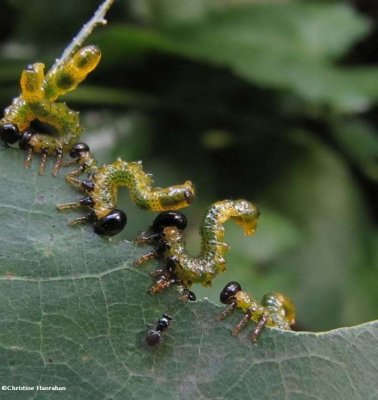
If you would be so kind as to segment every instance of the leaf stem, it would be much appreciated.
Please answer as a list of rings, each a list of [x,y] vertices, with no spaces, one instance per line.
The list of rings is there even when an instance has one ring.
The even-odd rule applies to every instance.
[[[83,43],[98,25],[105,25],[107,22],[105,16],[107,12],[115,0],[104,0],[102,4],[98,8],[90,20],[86,23],[83,26],[77,35],[73,39],[69,45],[65,49],[61,57],[57,59],[53,65],[50,70],[54,69],[61,65],[81,47]]]

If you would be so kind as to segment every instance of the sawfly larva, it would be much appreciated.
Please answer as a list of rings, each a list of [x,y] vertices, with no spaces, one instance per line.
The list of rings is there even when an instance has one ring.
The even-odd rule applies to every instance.
[[[207,210],[200,229],[201,239],[201,253],[196,257],[188,255],[185,248],[184,233],[187,223],[185,215],[179,212],[170,211],[161,213],[157,216],[149,230],[140,234],[136,241],[139,245],[145,243],[154,246],[154,250],[147,253],[133,263],[137,266],[153,258],[159,258],[163,260],[163,268],[153,272],[157,278],[155,283],[150,289],[150,293],[155,294],[175,284],[180,285],[185,294],[189,293],[188,288],[195,283],[199,283],[205,286],[209,286],[216,275],[226,269],[226,261],[224,257],[230,247],[223,241],[224,235],[224,229],[223,224],[230,219],[242,227],[246,235],[252,235],[255,231],[259,214],[257,207],[253,204],[245,200],[224,200],[212,204]]]
[[[234,336],[238,335],[242,328],[251,320],[255,322],[256,326],[251,335],[251,341],[255,343],[265,326],[275,327],[284,330],[290,330],[295,321],[295,306],[289,298],[278,292],[274,292],[264,295],[260,305],[246,292],[242,290],[241,286],[238,282],[232,281],[225,286],[220,295],[220,301],[224,304],[228,305],[220,315],[218,320],[223,320],[229,313],[235,309],[239,309],[244,313],[244,317],[234,328],[232,334]]]
[[[144,173],[141,162],[128,162],[118,159],[113,163],[98,166],[87,145],[83,143],[77,143],[70,153],[73,159],[63,165],[78,163],[79,167],[66,176],[67,182],[84,191],[86,195],[81,199],[70,203],[58,204],[57,207],[60,211],[85,206],[89,207],[90,211],[88,215],[72,220],[70,224],[93,222],[94,231],[98,234],[112,236],[122,231],[126,224],[127,220],[126,214],[121,210],[117,208],[117,195],[119,187],[128,187],[131,199],[140,208],[151,211],[161,211],[169,209],[179,209],[190,205],[194,198],[194,188],[192,183],[188,181],[181,185],[177,185],[164,188],[153,188],[151,175]],[[88,173],[88,178],[84,180],[77,179],[83,173]]]
[[[20,81],[21,95],[13,100],[12,104],[4,110],[4,116],[0,121],[0,138],[9,145],[17,145],[26,151],[24,166],[29,168],[33,153],[42,153],[39,169],[40,175],[44,173],[47,156],[52,155],[57,157],[53,170],[53,175],[57,174],[61,166],[64,154],[69,152],[78,140],[82,131],[79,119],[79,113],[70,109],[66,104],[55,102],[59,97],[75,89],[97,65],[101,56],[100,50],[93,44],[80,49],[64,63],[53,68],[45,75],[43,63],[36,63],[29,65],[23,70]],[[32,125],[37,122],[41,123],[51,132],[45,133],[34,130]]]

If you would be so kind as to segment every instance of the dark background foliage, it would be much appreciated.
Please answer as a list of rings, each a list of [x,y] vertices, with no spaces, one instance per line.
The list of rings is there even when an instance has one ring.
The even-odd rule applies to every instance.
[[[227,281],[236,279],[257,296],[274,289],[291,295],[298,308],[298,329],[321,330],[360,323],[377,317],[377,220],[378,140],[376,135],[377,117],[377,30],[378,8],[375,1],[293,1],[191,0],[136,0],[116,1],[108,15],[108,26],[98,29],[88,42],[100,45],[104,58],[97,69],[78,90],[65,97],[70,106],[82,111],[82,122],[86,128],[85,137],[101,162],[109,162],[117,156],[130,160],[142,159],[147,170],[153,172],[157,184],[162,186],[190,179],[197,185],[196,203],[186,211],[190,221],[187,244],[193,253],[198,251],[198,226],[207,206],[218,199],[243,197],[257,202],[263,214],[255,238],[244,238],[237,226],[227,225],[227,239],[232,248],[229,254],[229,270],[215,281],[212,289],[195,289],[199,296],[206,296],[216,301],[220,290]],[[18,82],[22,67],[29,62],[44,61],[49,67],[97,7],[98,1],[7,0],[0,4],[0,104],[3,109],[19,91]],[[129,226],[123,238],[132,239],[137,231],[148,226],[153,216],[139,211],[129,203]]]

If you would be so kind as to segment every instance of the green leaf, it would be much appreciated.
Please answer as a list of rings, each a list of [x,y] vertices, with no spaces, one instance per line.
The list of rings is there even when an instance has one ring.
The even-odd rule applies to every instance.
[[[119,53],[118,59],[139,55],[148,50],[173,53],[213,65],[230,68],[235,74],[259,86],[288,90],[305,99],[311,104],[326,105],[337,111],[363,111],[378,98],[377,84],[378,72],[376,68],[364,67],[344,68],[337,65],[337,61],[359,39],[369,31],[369,23],[345,4],[333,4],[292,1],[294,2],[269,3],[259,2],[242,6],[226,7],[206,13],[197,19],[184,23],[180,20],[170,19],[169,25],[163,17],[160,24],[154,26],[152,30],[126,27],[111,27],[105,32],[99,32],[99,44],[113,43],[112,50],[106,58],[114,60]]]
[[[332,130],[331,132],[341,148],[350,158],[356,165],[360,169],[371,179],[378,182],[378,139],[374,127],[367,122],[361,119],[345,118],[340,118],[332,121]]]
[[[117,105],[130,105],[144,107],[151,107],[156,106],[157,100],[150,96],[129,91],[122,90],[114,88],[104,87],[85,84],[76,91],[74,91],[65,96],[64,99],[70,102],[76,103],[110,105],[114,106]]]
[[[62,171],[59,177],[37,176],[38,155],[29,171],[22,168],[22,151],[1,146],[0,151],[0,212],[1,224],[0,263],[0,383],[7,386],[65,386],[65,392],[45,391],[1,391],[1,398],[12,399],[148,399],[264,399],[357,399],[372,398],[377,391],[378,355],[378,322],[373,322],[351,328],[344,328],[320,334],[301,332],[297,333],[266,329],[256,346],[249,342],[247,329],[236,338],[230,335],[231,329],[242,316],[237,313],[222,323],[215,320],[221,309],[206,301],[189,304],[179,303],[175,290],[157,297],[145,294],[151,282],[147,267],[134,268],[131,261],[147,249],[136,249],[129,241],[109,241],[94,235],[90,226],[70,228],[66,223],[72,216],[59,213],[55,208],[56,203],[78,198],[78,194],[65,183]],[[169,312],[173,317],[172,325],[165,334],[162,344],[157,348],[148,348],[144,342],[146,332],[163,312]]]

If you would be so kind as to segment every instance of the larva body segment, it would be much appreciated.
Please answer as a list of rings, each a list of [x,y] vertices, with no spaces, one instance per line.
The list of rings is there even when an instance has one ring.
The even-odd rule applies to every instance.
[[[177,209],[185,207],[192,203],[194,196],[194,188],[192,183],[188,181],[181,185],[177,185],[164,188],[156,188],[152,187],[153,182],[151,176],[143,171],[142,162],[128,162],[118,159],[113,164],[105,164],[98,167],[87,145],[78,143],[70,154],[75,158],[73,162],[79,163],[79,167],[66,176],[67,181],[85,192],[86,196],[78,201],[58,205],[58,210],[63,210],[86,206],[90,207],[90,212],[87,216],[73,220],[71,224],[90,221],[94,222],[95,233],[111,236],[120,232],[126,224],[126,214],[117,208],[118,189],[123,186],[129,189],[131,200],[140,208],[151,211],[162,211],[168,209]],[[84,172],[88,173],[88,179],[80,180],[76,178]]]
[[[263,296],[261,304],[269,310],[270,318],[266,326],[271,326],[286,330],[292,329],[289,327],[295,323],[295,313],[296,315],[295,307],[290,298],[278,292],[273,292],[267,294]]]
[[[152,177],[145,173],[141,162],[128,162],[118,159],[114,164],[106,164],[97,168],[93,175],[94,188],[91,195],[94,202],[93,209],[97,218],[103,218],[108,212],[116,207],[118,187],[128,187],[131,200],[140,208],[151,211],[160,211],[168,209],[179,209],[188,206],[188,201],[192,196],[194,190],[192,184],[188,181],[181,185],[172,186],[167,188],[152,188]]]
[[[101,53],[98,47],[90,45],[80,49],[62,65],[49,71],[46,76],[44,84],[44,91],[47,97],[52,101],[65,94],[70,91],[74,90],[81,82],[85,80],[88,74],[95,69],[99,62],[101,57]]]
[[[208,287],[217,274],[223,272],[226,268],[226,261],[224,257],[230,247],[224,241],[224,223],[230,219],[242,226],[246,235],[252,235],[256,228],[259,212],[255,205],[245,200],[224,200],[215,203],[208,208],[200,228],[201,240],[201,252],[196,258],[188,254],[185,248],[184,231],[187,223],[179,225],[178,220],[185,218],[184,214],[171,212],[168,216],[165,212],[156,218],[150,230],[141,234],[137,239],[137,243],[145,243],[152,244],[156,250],[147,254],[135,262],[136,266],[152,258],[161,258],[164,265],[163,269],[158,271],[158,279],[149,292],[157,293],[174,284],[178,284],[187,290],[193,283],[198,283]]]
[[[44,76],[44,63],[37,63],[29,65],[23,70],[20,81],[21,95],[13,100],[12,104],[4,110],[4,116],[0,122],[0,137],[7,143],[11,145],[18,144],[20,148],[25,149],[27,154],[24,165],[29,167],[33,153],[41,153],[42,157],[39,171],[43,175],[47,155],[57,155],[57,160],[52,173],[56,175],[61,165],[63,154],[69,152],[78,140],[82,131],[79,119],[79,113],[72,110],[64,103],[55,103],[57,98],[75,89],[97,65],[102,55],[96,46],[91,45],[80,49],[62,65],[53,68]],[[44,133],[34,131],[31,126],[33,121],[39,121],[46,125],[52,132]]]
[[[235,337],[249,321],[254,321],[256,326],[252,333],[251,338],[252,342],[256,342],[265,326],[275,327],[284,330],[290,330],[295,321],[295,307],[291,300],[280,292],[274,292],[264,295],[260,304],[249,294],[243,290],[238,282],[232,281],[225,286],[220,295],[220,301],[228,306],[220,314],[218,319],[222,320],[231,312],[235,309],[241,310],[244,315],[240,322],[234,328],[232,333]]]

